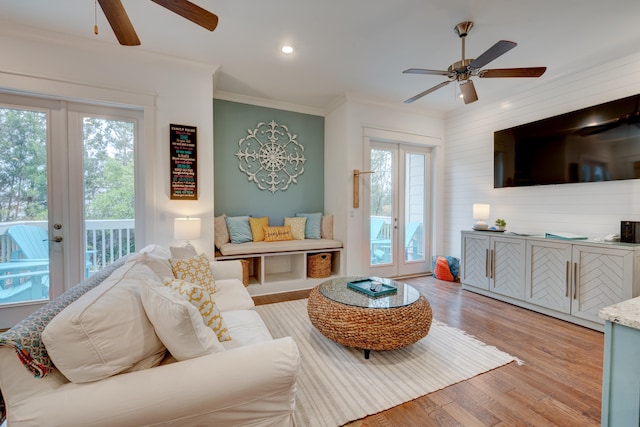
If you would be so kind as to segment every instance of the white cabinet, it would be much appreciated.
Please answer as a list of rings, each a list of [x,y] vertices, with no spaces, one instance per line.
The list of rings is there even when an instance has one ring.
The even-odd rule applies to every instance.
[[[507,236],[496,237],[488,232],[462,232],[461,280],[463,288],[602,331],[603,320],[598,317],[599,309],[640,295],[640,245],[583,241],[563,241],[539,237]]]
[[[524,299],[524,283],[525,241],[521,239],[501,236],[492,236],[487,233],[463,235],[462,282],[500,294]]]

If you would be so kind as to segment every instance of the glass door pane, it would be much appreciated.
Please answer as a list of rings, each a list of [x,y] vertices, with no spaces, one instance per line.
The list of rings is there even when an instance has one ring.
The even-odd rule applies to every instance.
[[[404,259],[406,262],[415,261],[425,261],[425,253],[424,249],[425,245],[424,230],[426,186],[426,163],[424,154],[407,153],[405,157],[405,194],[404,243]]]
[[[135,251],[134,231],[135,205],[134,155],[135,121],[120,120],[85,116],[83,118],[84,176],[85,265],[85,276],[99,270],[125,255]]]
[[[394,191],[395,173],[394,169],[395,151],[382,149],[371,148],[371,170],[376,173],[370,174],[370,265],[394,264],[394,262],[394,212]]]
[[[21,303],[48,299],[50,294],[49,275],[48,198],[47,143],[48,114],[43,111],[0,107],[0,304]]]

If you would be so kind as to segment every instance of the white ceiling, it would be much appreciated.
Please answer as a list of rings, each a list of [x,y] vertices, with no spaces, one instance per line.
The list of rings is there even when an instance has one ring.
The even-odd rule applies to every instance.
[[[519,45],[484,68],[548,66],[547,72],[540,79],[474,79],[480,103],[498,99],[523,90],[532,89],[543,82],[629,54],[638,52],[640,44],[640,0],[214,0],[192,0],[197,4],[217,14],[220,23],[214,32],[209,32],[147,0],[121,0],[141,40],[142,46],[120,48],[146,50],[221,66],[216,82],[216,90],[321,109],[325,109],[341,96],[346,95],[403,106],[403,100],[443,81],[445,77],[401,74],[408,67],[446,69],[450,64],[461,59],[461,43],[453,28],[460,21],[471,20],[476,23],[466,40],[466,58],[475,58],[500,39],[515,41]],[[37,28],[93,40],[97,43],[118,44],[101,11],[97,13],[100,35],[93,35],[94,0],[0,0],[0,23]],[[455,95],[455,85],[451,84],[405,108],[428,108],[446,111],[465,106]],[[278,51],[285,42],[294,45],[297,51],[287,58]]]

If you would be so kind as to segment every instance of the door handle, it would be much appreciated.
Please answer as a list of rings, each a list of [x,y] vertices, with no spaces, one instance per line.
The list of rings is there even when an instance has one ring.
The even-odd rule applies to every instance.
[[[49,241],[59,243],[63,241],[63,237],[61,236],[54,236],[53,239],[45,239],[42,241]]]

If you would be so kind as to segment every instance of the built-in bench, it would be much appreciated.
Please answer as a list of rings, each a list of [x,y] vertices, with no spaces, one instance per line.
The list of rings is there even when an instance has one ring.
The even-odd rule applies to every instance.
[[[342,242],[330,239],[305,239],[303,240],[295,240],[268,242],[227,243],[220,245],[219,250],[216,254],[216,260],[224,260],[239,259],[248,261],[248,284],[247,289],[251,295],[261,295],[285,292],[296,290],[309,289],[328,278],[319,278],[309,277],[308,264],[308,257],[326,252],[331,255],[331,276],[340,276],[342,272]]]

